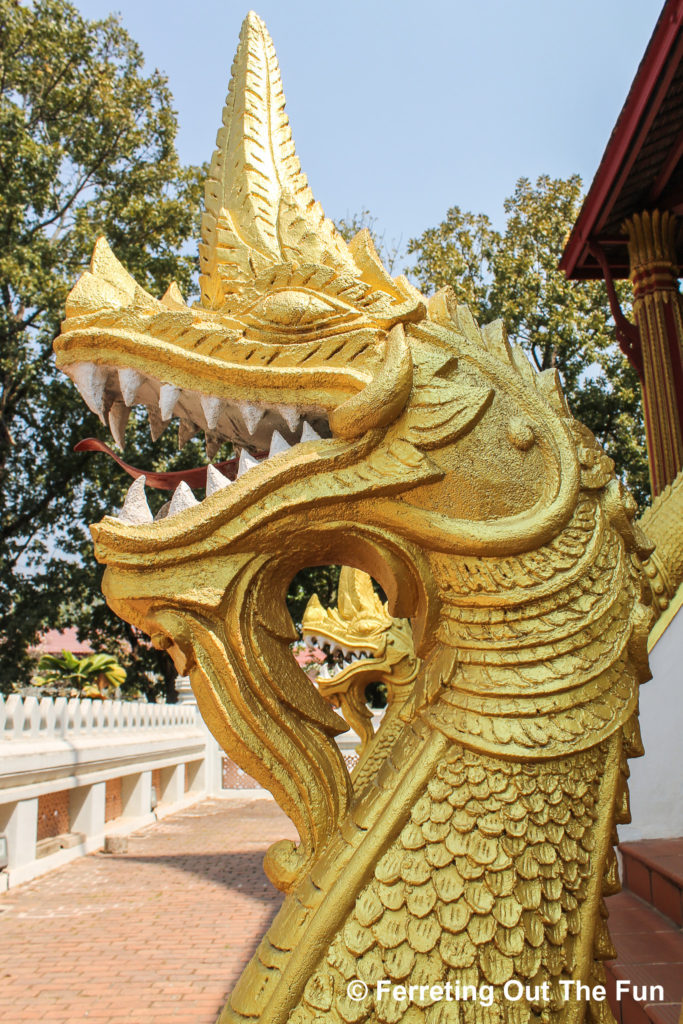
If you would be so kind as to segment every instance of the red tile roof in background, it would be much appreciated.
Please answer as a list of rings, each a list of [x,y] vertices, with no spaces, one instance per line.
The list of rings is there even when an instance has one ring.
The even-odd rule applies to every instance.
[[[38,643],[30,649],[31,653],[40,656],[44,654],[61,654],[64,649],[77,656],[84,656],[95,652],[87,640],[82,641],[78,639],[76,627],[71,627],[64,630],[49,630],[39,638]]]
[[[297,664],[302,668],[314,662],[320,664],[326,660],[326,656],[323,651],[317,648],[310,649],[306,648],[302,648],[299,652],[294,655]]]

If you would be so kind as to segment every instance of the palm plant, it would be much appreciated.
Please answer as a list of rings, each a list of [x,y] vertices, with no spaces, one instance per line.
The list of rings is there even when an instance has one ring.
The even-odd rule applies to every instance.
[[[114,695],[125,683],[126,671],[112,655],[104,653],[92,654],[79,658],[67,650],[63,650],[61,655],[46,654],[41,657],[38,666],[39,675],[33,678],[34,684],[58,693],[68,689],[72,695],[100,699],[107,699]]]

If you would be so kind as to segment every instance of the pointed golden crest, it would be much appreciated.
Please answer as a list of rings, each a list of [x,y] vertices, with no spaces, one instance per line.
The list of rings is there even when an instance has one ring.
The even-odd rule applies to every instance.
[[[285,99],[275,50],[264,23],[254,12],[250,12],[243,23],[220,131],[205,188],[205,204],[200,251],[202,296],[204,304],[214,308],[223,304],[224,296],[237,290],[269,266],[289,262],[323,264],[356,277],[358,272],[346,244],[314,199],[297,157],[285,108]]]
[[[338,610],[343,619],[350,621],[362,616],[367,619],[390,619],[373,588],[371,577],[363,571],[345,566],[341,570],[338,591]]]
[[[302,622],[302,629],[305,634],[317,631],[333,639],[343,642],[385,631],[394,621],[374,590],[371,577],[363,571],[345,566],[341,570],[338,588],[337,608],[325,609],[316,594],[312,596],[305,610]]]
[[[358,310],[384,328],[403,319],[419,319],[426,314],[421,298],[411,295],[385,271],[367,230],[359,233],[349,246],[315,200],[295,152],[275,49],[263,21],[253,12],[249,12],[242,26],[239,45],[232,67],[232,77],[206,185],[200,256],[202,304],[208,309],[220,310],[232,296],[242,296],[247,304],[258,302],[259,295],[277,288],[287,290],[289,307],[308,306],[310,314],[310,298],[302,299],[302,289],[342,298],[346,308]]]

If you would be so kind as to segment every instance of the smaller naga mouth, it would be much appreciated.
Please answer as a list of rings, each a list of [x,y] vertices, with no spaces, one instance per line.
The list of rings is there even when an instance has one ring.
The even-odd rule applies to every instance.
[[[359,645],[345,645],[335,641],[332,637],[318,636],[317,634],[304,632],[303,639],[306,646],[310,648],[318,647],[327,657],[318,674],[318,680],[327,680],[334,679],[351,668],[357,667],[360,662],[374,661],[377,655],[373,648]]]

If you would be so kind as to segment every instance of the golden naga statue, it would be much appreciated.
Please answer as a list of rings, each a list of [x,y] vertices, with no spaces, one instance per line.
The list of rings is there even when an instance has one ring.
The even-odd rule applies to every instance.
[[[446,289],[426,299],[404,277],[390,278],[365,231],[347,245],[315,202],[295,156],[275,53],[262,21],[250,13],[243,26],[216,150],[209,170],[201,248],[201,302],[189,308],[173,285],[159,301],[137,285],[102,240],[69,298],[56,360],[118,437],[133,403],[146,404],[154,431],[178,416],[183,437],[199,428],[242,449],[234,483],[210,467],[203,501],[181,482],[164,516],[153,522],[139,477],[119,514],[92,526],[97,558],[107,566],[102,587],[111,607],[170,652],[180,673],[189,673],[203,717],[230,757],[271,791],[299,831],[300,843],[276,842],[265,858],[266,873],[288,896],[220,1015],[221,1024],[307,1022],[578,1022],[613,1019],[598,993],[587,1002],[574,983],[597,986],[605,979],[601,961],[612,956],[603,896],[618,889],[614,825],[627,819],[627,758],[638,753],[638,684],[648,678],[646,643],[653,613],[651,588],[640,561],[651,551],[608,459],[567,408],[554,370],[537,374],[498,322],[480,327]],[[388,595],[391,615],[411,619],[419,670],[397,715],[367,744],[382,747],[380,759],[351,779],[334,738],[346,725],[295,663],[288,646],[296,636],[284,602],[289,581],[301,567],[335,562],[370,572]],[[389,725],[396,731],[388,748],[381,735]]]
[[[302,634],[307,645],[320,647],[334,659],[332,672],[325,662],[315,681],[321,694],[339,707],[345,720],[361,739],[360,759],[351,775],[357,785],[360,774],[379,767],[380,762],[389,752],[402,726],[400,711],[412,693],[413,685],[421,661],[416,657],[410,620],[393,617],[374,591],[371,577],[362,571],[343,566],[339,578],[337,608],[325,609],[315,593],[310,599],[302,619]],[[366,704],[365,690],[372,681],[386,684],[388,708],[382,723],[381,743],[373,744],[371,763],[364,755],[374,735],[371,712]]]

